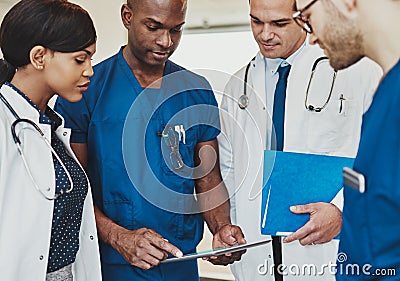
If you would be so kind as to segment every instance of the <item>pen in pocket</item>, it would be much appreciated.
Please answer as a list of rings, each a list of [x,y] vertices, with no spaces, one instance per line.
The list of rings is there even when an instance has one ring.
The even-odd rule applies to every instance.
[[[347,98],[344,98],[343,94],[341,94],[339,99],[340,101],[339,113],[342,113],[343,109],[343,101],[347,100],[345,99]]]

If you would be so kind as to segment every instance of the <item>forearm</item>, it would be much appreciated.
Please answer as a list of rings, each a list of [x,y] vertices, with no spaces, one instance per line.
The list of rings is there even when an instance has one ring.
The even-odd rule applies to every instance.
[[[222,181],[218,183],[208,182],[203,180],[203,181],[198,182],[196,187],[198,200],[203,217],[207,224],[212,234],[214,234],[220,230],[224,225],[231,224],[230,213],[230,205],[229,196],[225,186]]]
[[[200,171],[203,175],[196,180],[196,191],[198,200],[203,217],[212,233],[214,234],[219,231],[220,228],[227,224],[231,224],[230,215],[230,208],[229,195],[221,177],[218,158],[218,144],[216,140],[214,140],[206,143],[202,143],[198,148],[199,152],[201,147],[207,148],[203,150],[203,156],[201,161],[198,152],[196,159],[197,167],[206,167],[205,169]],[[214,165],[211,170],[207,173],[207,167],[210,167],[211,163]],[[217,157],[216,161],[211,161],[213,155]],[[204,166],[200,165],[201,162]]]
[[[202,214],[205,221],[212,234],[214,234],[218,232],[222,227],[226,225],[231,224],[230,215],[230,207],[229,200],[216,207],[207,211],[204,211]]]
[[[160,261],[166,259],[169,253],[177,257],[181,257],[183,254],[178,248],[170,243],[152,229],[142,228],[135,230],[129,230],[122,227],[113,222],[112,220],[105,216],[105,214],[95,206],[95,212],[98,234],[101,240],[110,245],[116,250],[132,265],[147,270],[155,266],[159,265]]]
[[[208,175],[203,178],[196,181],[196,186],[197,196],[200,207],[203,217],[207,224],[207,225],[211,232],[213,234],[217,233],[224,225],[231,224],[230,214],[230,210],[229,195],[227,190],[218,171],[212,170]]]
[[[120,226],[115,223],[110,219],[99,209],[95,206],[94,207],[96,222],[98,233],[99,238],[104,242],[111,245],[114,249],[118,240],[118,235],[121,231],[125,231],[126,229]]]
[[[211,190],[210,194],[201,200],[200,203],[203,209],[203,217],[213,235],[212,248],[220,248],[240,244],[246,244],[243,233],[239,227],[231,224],[230,215],[230,204],[228,194],[224,184],[221,182],[218,186]],[[217,265],[228,265],[240,259],[244,251],[226,255],[224,255],[217,257],[213,257],[209,259],[210,262]],[[221,202],[216,202],[221,200]]]

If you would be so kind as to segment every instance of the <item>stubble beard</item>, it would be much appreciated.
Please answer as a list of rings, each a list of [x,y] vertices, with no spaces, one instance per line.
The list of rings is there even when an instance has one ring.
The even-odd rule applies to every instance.
[[[327,10],[333,20],[329,21],[325,29],[325,46],[331,65],[334,69],[339,70],[346,68],[354,64],[364,57],[364,51],[363,44],[364,40],[361,32],[355,23],[341,14],[333,4],[327,5]],[[331,1],[325,1],[328,3]]]

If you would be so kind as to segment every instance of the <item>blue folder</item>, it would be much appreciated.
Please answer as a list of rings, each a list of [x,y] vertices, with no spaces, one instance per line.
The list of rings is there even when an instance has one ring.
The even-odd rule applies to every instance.
[[[266,150],[264,153],[264,166],[261,217],[261,233],[266,235],[287,236],[289,233],[294,232],[305,224],[309,219],[309,214],[293,214],[289,209],[290,206],[318,202],[329,202],[333,199],[343,186],[343,182],[342,171],[343,167],[353,167],[354,159],[350,158],[321,155],[307,154]]]

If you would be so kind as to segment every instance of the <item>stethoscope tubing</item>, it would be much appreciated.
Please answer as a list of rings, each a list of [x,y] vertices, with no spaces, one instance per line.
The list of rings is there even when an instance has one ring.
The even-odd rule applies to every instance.
[[[312,80],[318,64],[320,62],[323,60],[328,60],[328,57],[324,56],[317,58],[312,65],[311,74],[307,87],[306,94],[305,105],[306,109],[310,111],[321,112],[326,106],[329,102],[331,97],[337,74],[337,72],[335,69],[334,73],[332,83],[330,88],[329,95],[323,106],[319,107],[315,107],[311,105],[307,106],[308,95]],[[246,109],[249,103],[249,98],[247,94],[247,87],[249,70],[251,65],[254,61],[256,58],[255,56],[246,66],[244,76],[244,82],[243,95],[240,96],[238,100],[238,104],[239,108],[243,110]]]
[[[244,77],[243,91],[243,95],[239,97],[239,98],[238,102],[239,108],[243,110],[246,109],[249,103],[249,98],[247,94],[247,91],[248,75],[251,64],[255,61],[256,57],[255,57],[246,65]]]
[[[318,63],[322,61],[323,60],[329,60],[329,58],[325,56],[318,58],[314,63],[312,67],[311,75],[307,86],[306,93],[306,97],[304,101],[305,108],[309,111],[317,112],[318,113],[322,111],[327,105],[329,102],[331,98],[337,75],[337,71],[335,69],[328,97],[325,102],[322,106],[318,107],[311,105],[312,104],[307,105],[308,98],[311,85]]]
[[[40,192],[46,199],[51,200],[55,200],[65,193],[70,193],[74,187],[72,178],[69,172],[59,156],[51,145],[51,143],[46,137],[44,133],[37,124],[33,121],[29,119],[24,118],[20,118],[20,117],[13,108],[4,96],[0,92],[0,98],[16,119],[11,126],[11,131],[14,143],[16,144],[18,152],[21,156],[24,166],[30,178],[34,185],[36,190]],[[58,193],[51,197],[45,194],[39,187],[34,179],[26,160],[23,150],[21,146],[21,141],[19,137],[16,133],[16,126],[21,123],[26,123],[30,125],[34,128],[36,132],[38,132],[42,140],[44,140],[46,144],[49,148],[54,156],[60,164],[65,172],[67,176],[70,183],[70,188],[64,191],[63,189]]]

